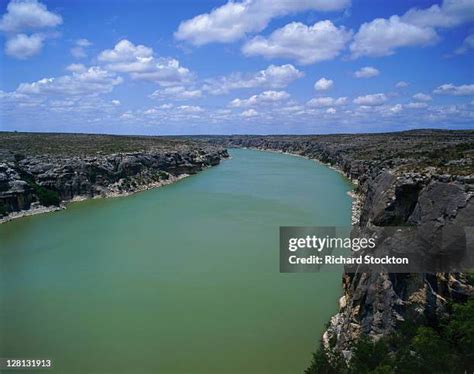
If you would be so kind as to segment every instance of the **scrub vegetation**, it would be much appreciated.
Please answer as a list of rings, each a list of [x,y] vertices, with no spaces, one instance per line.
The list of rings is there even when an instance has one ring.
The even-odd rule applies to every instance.
[[[415,324],[407,321],[401,324],[396,333],[374,342],[364,336],[354,344],[352,357],[348,365],[341,355],[329,349],[325,349],[322,344],[319,349],[313,356],[313,360],[310,366],[304,373],[309,374],[330,374],[397,373],[401,374],[416,373],[437,373],[441,374],[469,372],[474,366],[474,297],[463,304],[450,304],[449,309],[449,316],[435,324]]]
[[[19,161],[27,156],[36,155],[60,155],[67,156],[104,155],[117,153],[121,153],[145,151],[178,151],[181,149],[186,149],[196,144],[191,139],[182,137],[138,136],[102,135],[94,134],[39,133],[4,132],[0,132],[0,160],[8,158],[13,154],[16,161]]]

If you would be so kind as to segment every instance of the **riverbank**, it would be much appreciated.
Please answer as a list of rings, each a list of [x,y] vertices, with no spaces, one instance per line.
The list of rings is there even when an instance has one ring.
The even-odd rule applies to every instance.
[[[0,224],[1,224],[17,219],[30,216],[58,211],[61,210],[66,209],[66,204],[62,204],[59,206],[47,207],[40,205],[29,207],[31,209],[14,212],[12,212],[8,215],[0,218]]]
[[[41,214],[59,211],[67,208],[70,203],[80,202],[92,199],[113,198],[124,197],[152,189],[157,188],[177,182],[180,180],[190,176],[189,174],[183,174],[176,176],[171,176],[166,180],[160,181],[137,187],[134,191],[123,192],[111,190],[101,195],[97,195],[92,197],[84,196],[75,196],[72,200],[66,201],[62,201],[59,206],[50,206],[48,207],[33,203],[30,207],[30,209],[11,213],[4,217],[0,218],[0,224],[5,223],[20,218]]]
[[[25,216],[63,209],[66,203],[80,200],[98,198],[123,196],[173,183],[186,176],[195,174],[209,167],[219,164],[221,160],[228,157],[227,151],[221,147],[212,146],[187,139],[65,134],[34,134],[0,133],[0,141],[2,145],[0,152],[0,218],[0,223]]]

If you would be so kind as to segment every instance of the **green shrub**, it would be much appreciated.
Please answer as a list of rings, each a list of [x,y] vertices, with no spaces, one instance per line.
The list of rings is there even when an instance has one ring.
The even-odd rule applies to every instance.
[[[453,304],[449,318],[433,326],[406,322],[401,325],[394,334],[375,342],[363,335],[353,346],[353,355],[348,365],[334,353],[328,352],[321,348],[313,355],[313,360],[305,374],[330,374],[334,373],[349,374],[373,373],[382,374],[390,373],[399,374],[423,373],[430,374],[442,374],[471,372],[474,367],[474,298],[470,298],[465,304]]]
[[[465,304],[457,304],[453,305],[453,312],[451,318],[448,319],[444,327],[443,334],[448,342],[452,345],[459,354],[460,357],[459,364],[462,369],[468,371],[474,369],[474,298],[470,298]]]
[[[380,340],[376,342],[372,342],[369,338],[363,336],[355,345],[353,349],[353,356],[351,359],[349,367],[351,373],[371,373],[378,368],[388,359],[389,348],[385,340]]]
[[[331,352],[324,349],[323,344],[321,344],[318,350],[313,354],[313,358],[311,363],[309,367],[305,370],[305,374],[342,374],[347,373],[347,367],[341,355],[336,354]]]
[[[165,172],[159,172],[159,176],[161,180],[168,180],[169,178],[169,174]]]
[[[54,191],[38,185],[35,185],[35,192],[41,205],[48,206],[59,206],[61,201],[61,200],[58,193]]]
[[[474,271],[471,270],[470,272],[466,273],[466,279],[468,283],[472,286],[474,286]]]
[[[451,346],[439,335],[437,331],[432,328],[422,326],[417,329],[417,333],[413,338],[408,348],[404,347],[400,347],[396,354],[394,365],[396,369],[396,373],[427,373],[425,374],[438,373],[442,374],[456,372],[455,368],[456,356]]]
[[[4,216],[8,213],[7,212],[6,208],[3,202],[0,202],[0,217]]]

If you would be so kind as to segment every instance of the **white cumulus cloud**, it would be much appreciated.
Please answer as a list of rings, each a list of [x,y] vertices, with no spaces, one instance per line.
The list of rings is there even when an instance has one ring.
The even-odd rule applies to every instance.
[[[175,37],[179,40],[185,40],[197,46],[213,42],[219,42],[224,43],[236,41],[249,33],[262,31],[266,27],[272,18],[306,10],[333,11],[343,9],[350,5],[350,0],[245,0],[240,2],[234,1],[230,1],[208,13],[201,14],[191,19],[181,22],[178,29],[175,33]]]
[[[233,100],[230,104],[230,106],[235,107],[247,107],[264,104],[279,102],[287,99],[291,96],[287,92],[283,91],[276,91],[268,90],[270,91],[265,91],[257,95],[254,95],[246,99],[241,99],[237,98]]]
[[[445,28],[454,27],[465,23],[474,21],[474,2],[471,0],[444,0],[441,5],[436,4],[428,8],[423,9],[413,8],[409,10],[402,16],[394,15],[387,19],[381,18],[362,24],[355,36],[350,48],[352,53],[352,57],[356,58],[362,56],[386,56],[395,53],[396,49],[403,47],[418,46],[424,46],[436,43],[439,39],[437,32],[437,28]]]
[[[67,71],[79,73],[82,72],[84,72],[86,69],[85,65],[81,64],[78,64],[75,63],[68,65],[66,68]]]
[[[352,101],[356,104],[364,106],[378,106],[383,104],[387,101],[387,97],[385,94],[381,93],[376,93],[378,94],[371,94],[357,97]]]
[[[215,95],[225,94],[233,90],[240,89],[257,88],[255,87],[275,89],[284,88],[297,79],[301,78],[304,74],[292,65],[289,64],[279,66],[275,65],[271,65],[266,68],[255,73],[249,73],[245,74],[241,73],[234,73],[229,75],[207,80],[203,86],[203,90]]]
[[[249,109],[244,111],[241,113],[241,116],[249,118],[247,117],[253,117],[258,115],[258,112],[255,110],[253,109]]]
[[[191,77],[190,71],[186,68],[181,66],[178,60],[171,58],[155,58],[153,49],[142,45],[136,45],[125,39],[118,42],[113,49],[105,50],[100,53],[98,57],[99,61],[105,64],[106,68],[111,71],[131,74],[130,75],[132,79],[149,80],[164,86],[175,85],[188,81]]]
[[[450,95],[457,96],[465,96],[474,95],[474,84],[466,84],[457,86],[451,83],[447,84],[445,84],[441,85],[434,90],[433,92],[436,94]]]
[[[165,87],[161,89],[154,91],[150,96],[151,98],[163,100],[168,99],[182,100],[195,99],[202,97],[202,91],[198,89],[189,89],[183,86],[173,86],[171,87]]]
[[[389,110],[391,114],[396,114],[401,112],[402,110],[403,112],[403,106],[401,104],[397,104],[395,105],[390,107]]]
[[[367,66],[356,71],[354,74],[356,78],[369,78],[377,76],[380,74],[379,70],[373,67]]]
[[[418,93],[412,96],[415,101],[424,102],[431,101],[432,99],[432,97],[430,95],[422,93]]]
[[[341,106],[346,104],[347,102],[347,97],[341,97],[337,98],[329,97],[317,97],[319,98],[314,98],[308,101],[307,105],[311,107],[328,107]]]
[[[5,53],[10,56],[19,59],[27,59],[40,53],[43,47],[44,42],[50,35],[40,32],[44,28],[54,28],[62,23],[62,19],[60,15],[50,12],[45,5],[35,0],[13,0],[8,3],[5,13],[0,20],[0,31],[6,33]]]
[[[62,23],[62,19],[60,15],[50,12],[45,5],[35,0],[12,0],[7,6],[6,12],[0,21],[0,30],[6,32],[22,32],[50,27],[56,27]]]
[[[142,61],[153,56],[153,49],[142,45],[135,45],[131,42],[125,39],[123,39],[116,44],[113,49],[106,50],[102,51],[98,57],[99,61],[104,61],[113,64],[118,64],[115,67],[123,71],[127,71],[130,69],[134,70],[133,66],[126,65],[126,63],[132,64],[137,62]]]
[[[204,111],[204,110],[202,107],[193,105],[182,105],[177,107],[176,106],[176,110],[184,113],[200,113]]]
[[[243,53],[248,56],[254,56],[258,55],[267,58],[286,58],[294,60],[298,63],[304,65],[311,64],[316,62],[334,59],[344,49],[346,44],[351,39],[351,32],[346,30],[343,26],[339,27],[335,26],[330,20],[316,22],[312,27],[299,22],[292,22],[281,28],[276,30],[268,37],[258,36],[245,43],[242,49]]]
[[[329,89],[333,86],[334,83],[333,80],[327,79],[323,77],[314,83],[314,89],[317,91],[325,91]]]
[[[10,56],[20,59],[26,59],[38,54],[41,52],[43,45],[44,37],[37,34],[33,34],[29,36],[25,34],[18,34],[13,37],[7,40],[5,46],[5,53]]]
[[[92,44],[89,40],[85,39],[77,39],[75,43],[74,47],[71,48],[70,51],[73,57],[78,58],[83,58],[87,57],[87,55],[86,51],[87,47],[91,46]]]
[[[400,81],[396,83],[395,87],[398,88],[403,88],[408,87],[409,84],[407,82],[403,81]]]
[[[15,91],[20,94],[31,95],[41,95],[84,96],[86,95],[97,96],[98,94],[111,92],[116,85],[122,83],[122,79],[114,74],[95,66],[79,72],[74,72],[70,75],[42,79],[32,83],[21,83]]]
[[[438,39],[437,32],[433,29],[410,24],[404,22],[397,16],[393,16],[388,19],[378,18],[368,23],[364,23],[354,37],[354,40],[350,46],[350,49],[354,58],[362,56],[373,56],[371,57],[385,56],[393,54],[397,48],[422,45],[427,45],[435,43]]]
[[[424,102],[411,102],[407,104],[404,106],[410,109],[421,109],[429,107],[427,106],[429,105]]]
[[[402,16],[404,21],[422,27],[447,28],[454,27],[467,22],[474,21],[474,2],[471,0],[443,0],[441,6],[437,4],[425,9],[412,8]]]

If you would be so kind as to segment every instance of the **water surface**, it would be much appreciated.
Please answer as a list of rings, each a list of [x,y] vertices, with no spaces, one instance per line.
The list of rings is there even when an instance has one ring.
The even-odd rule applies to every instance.
[[[123,198],[93,200],[72,204],[64,211],[19,219],[0,226],[0,357],[53,358],[56,373],[299,373],[307,367],[325,324],[336,309],[341,290],[341,275],[337,273],[299,274],[279,274],[278,227],[285,225],[350,225],[350,199],[346,193],[352,187],[341,175],[320,164],[299,157],[249,150],[231,150],[232,158],[215,167],[171,185]]]

